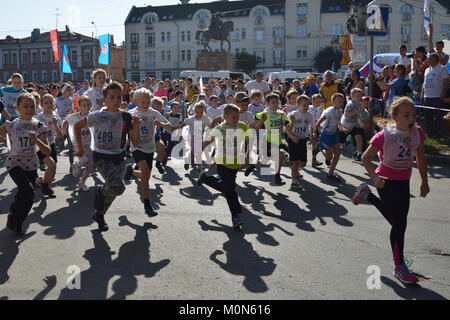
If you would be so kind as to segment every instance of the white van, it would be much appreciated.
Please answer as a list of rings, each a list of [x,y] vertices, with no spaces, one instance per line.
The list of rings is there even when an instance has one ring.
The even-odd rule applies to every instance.
[[[191,70],[187,70],[180,73],[180,78],[184,80],[188,77],[192,78],[194,84],[198,82],[202,76],[203,78],[203,82],[206,83],[212,78],[219,80],[225,78],[230,78],[233,80],[243,79],[245,81],[250,81],[252,80],[248,74],[241,72],[234,72],[225,70],[213,71],[203,71]]]
[[[312,73],[308,72],[304,73],[299,73],[295,71],[291,70],[287,70],[289,71],[272,72],[268,74],[268,78],[266,79],[272,79],[276,77],[278,77],[282,83],[286,81],[292,83],[293,80],[298,79],[303,79],[308,77],[313,74],[313,75],[317,75],[317,73]]]

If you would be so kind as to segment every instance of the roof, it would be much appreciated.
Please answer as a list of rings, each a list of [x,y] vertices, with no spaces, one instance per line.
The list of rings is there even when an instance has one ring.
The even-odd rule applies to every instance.
[[[124,24],[136,23],[140,23],[144,15],[150,12],[154,12],[159,15],[160,21],[166,21],[188,19],[192,19],[195,12],[201,9],[209,9],[213,14],[217,12],[221,13],[220,17],[244,17],[249,15],[252,8],[258,5],[263,5],[268,7],[272,15],[280,14],[284,14],[284,0],[242,0],[240,1],[216,1],[208,3],[193,3],[162,6],[157,6],[137,7],[133,6]]]
[[[350,10],[350,6],[349,2],[340,0],[322,0],[321,12],[324,13],[338,13],[347,12]],[[450,14],[450,0],[435,0],[446,9],[448,14]],[[374,0],[359,0],[360,4],[365,6],[369,3],[373,1]]]
[[[67,30],[62,31],[58,31],[58,37],[60,42],[75,41],[87,42],[98,41],[97,39],[90,37],[74,32],[67,32]],[[8,41],[8,37],[0,40],[0,44],[17,43],[50,43],[50,32],[46,32],[44,33],[40,33],[38,39],[31,41],[32,36],[20,39],[16,38],[12,38],[11,41]]]
[[[450,1],[448,0],[436,0],[438,3],[442,5],[442,7],[443,7],[447,10],[447,14],[450,14]]]

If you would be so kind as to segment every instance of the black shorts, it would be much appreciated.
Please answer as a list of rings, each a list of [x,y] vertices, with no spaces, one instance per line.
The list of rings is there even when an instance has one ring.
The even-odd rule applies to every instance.
[[[346,141],[349,135],[351,135],[354,139],[356,135],[360,135],[361,137],[365,137],[365,133],[363,129],[356,127],[349,132],[349,134],[346,134],[341,131],[339,133],[339,142],[340,144],[344,144]]]
[[[50,157],[55,161],[53,162],[57,163],[57,154],[56,145],[55,143],[50,145],[51,149],[51,152]],[[48,156],[46,156],[40,151],[38,151],[37,155],[39,159],[40,163],[41,162]]]
[[[308,139],[299,139],[299,143],[296,143],[289,138],[288,139],[288,144],[290,160],[291,162],[300,161],[306,163],[307,163],[307,143]]]
[[[134,159],[137,165],[140,161],[146,161],[148,166],[150,170],[154,167],[153,166],[154,153],[145,153],[141,151],[137,150],[132,153]]]

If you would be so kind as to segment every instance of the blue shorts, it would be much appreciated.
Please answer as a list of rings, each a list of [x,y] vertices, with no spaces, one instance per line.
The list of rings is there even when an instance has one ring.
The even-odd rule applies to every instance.
[[[338,145],[339,143],[339,133],[338,131],[335,133],[330,135],[322,133],[320,136],[320,146],[321,150],[327,150],[331,149],[333,145]]]

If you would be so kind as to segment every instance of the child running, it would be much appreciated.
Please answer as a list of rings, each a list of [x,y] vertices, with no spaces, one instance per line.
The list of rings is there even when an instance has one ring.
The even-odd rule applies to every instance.
[[[319,128],[321,127],[320,140],[320,148],[323,150],[327,166],[331,166],[327,175],[327,179],[340,182],[341,180],[338,176],[334,174],[337,164],[341,155],[341,147],[339,143],[339,129],[343,131],[344,130],[341,124],[342,112],[345,105],[345,99],[344,95],[340,93],[337,93],[332,96],[332,101],[333,105],[325,110],[316,125],[315,132],[319,132]]]
[[[104,217],[109,208],[116,197],[124,193],[125,189],[125,185],[123,179],[125,168],[124,160],[125,156],[126,134],[134,145],[139,145],[140,139],[140,119],[136,117],[132,117],[130,113],[121,110],[123,89],[121,85],[117,82],[113,82],[104,88],[104,99],[106,106],[104,109],[91,113],[81,121],[75,124],[74,131],[78,148],[77,157],[82,158],[85,152],[82,136],[82,128],[88,127],[91,128],[93,136],[93,144],[92,146],[94,163],[98,171],[103,177],[105,181],[104,185],[96,188],[96,191],[94,204],[95,212],[93,220],[98,223],[99,232],[109,231],[109,227],[106,223]]]
[[[105,73],[107,72],[102,69],[97,69],[92,72],[93,86],[92,88],[88,90],[87,95],[91,100],[92,107],[92,111],[96,111],[100,110],[103,106],[104,102],[103,90],[105,85],[107,74]]]
[[[78,189],[83,192],[88,192],[89,188],[85,184],[87,179],[94,168],[93,153],[91,149],[91,133],[88,127],[86,126],[81,129],[81,133],[84,150],[84,155],[78,158],[78,161],[74,163],[72,170],[72,176],[79,179],[82,168],[85,168],[83,175],[77,184]],[[91,99],[87,95],[83,95],[79,98],[78,105],[79,112],[71,115],[65,120],[64,126],[68,128],[69,136],[72,142],[75,152],[79,151],[78,145],[76,140],[74,128],[75,124],[86,118],[88,116],[91,109]]]
[[[155,217],[157,213],[152,206],[150,202],[150,197],[149,182],[153,165],[154,154],[156,150],[155,141],[155,126],[161,126],[167,130],[171,130],[171,125],[160,112],[150,107],[150,104],[154,105],[158,103],[162,106],[163,102],[161,98],[153,98],[151,93],[148,89],[142,88],[134,92],[134,101],[138,107],[130,111],[133,116],[141,119],[140,134],[140,143],[136,145],[131,140],[131,152],[139,170],[132,170],[131,167],[127,167],[126,181],[130,179],[132,175],[140,180],[141,186],[140,190],[144,201],[144,209],[146,214],[150,217]]]
[[[307,144],[309,137],[311,137],[313,133],[313,116],[308,112],[309,102],[309,97],[305,95],[302,95],[297,98],[297,105],[298,109],[288,115],[291,121],[286,130],[288,137],[289,154],[292,165],[292,179],[291,190],[301,190],[305,189],[301,185],[299,180],[302,176],[298,169],[305,167],[307,163]]]
[[[203,145],[204,149],[213,142],[216,141],[216,156],[215,161],[209,167],[218,169],[219,179],[213,176],[209,176],[205,171],[201,170],[197,183],[200,187],[203,183],[214,189],[223,193],[226,198],[232,217],[232,224],[234,228],[240,228],[243,224],[240,216],[242,209],[236,191],[236,177],[239,170],[248,158],[248,154],[242,153],[244,141],[248,141],[250,133],[248,126],[239,121],[240,109],[234,105],[225,105],[223,116],[225,122],[219,125],[208,134],[208,138]]]
[[[356,151],[353,156],[353,159],[357,161],[361,161],[362,154],[363,148],[363,137],[365,137],[364,130],[359,127],[360,119],[360,115],[364,110],[364,106],[361,104],[363,92],[360,88],[353,88],[350,93],[351,99],[347,104],[344,111],[344,115],[342,116],[341,123],[344,129],[350,132],[345,136],[352,136],[356,141]]]
[[[23,89],[23,78],[21,74],[17,73],[11,77],[11,86],[3,87],[5,88],[0,88],[0,97],[3,101],[6,109],[10,117],[11,121],[15,120],[19,116],[16,110],[16,102],[19,95],[23,93],[27,93],[27,91]]]
[[[47,129],[44,124],[33,118],[36,113],[36,102],[33,96],[28,93],[22,93],[17,98],[17,103],[15,107],[19,117],[13,121],[7,121],[4,126],[0,126],[0,135],[7,135],[8,144],[8,157],[7,170],[10,176],[18,188],[18,191],[12,204],[11,204],[6,227],[20,237],[24,236],[22,226],[33,205],[33,201],[35,193],[35,183],[37,176],[37,170],[38,162],[37,151],[41,151],[45,156],[50,156],[51,150],[46,137]]]
[[[166,151],[167,157],[170,158],[172,157],[172,152],[174,147],[178,144],[180,139],[179,135],[176,134],[180,132],[180,130],[175,129],[183,122],[182,115],[180,112],[180,103],[176,101],[171,103],[170,112],[164,114],[165,117],[169,122],[173,128],[170,130],[165,130],[164,134],[166,135],[166,140],[168,141]]]
[[[316,123],[320,120],[323,110],[323,99],[321,95],[319,94],[314,94],[311,98],[312,105],[310,105],[308,113],[309,112],[313,117],[313,127],[315,130],[315,127]],[[312,167],[318,167],[322,165],[323,163],[318,161],[316,155],[320,153],[319,142],[316,135],[312,136],[311,136],[312,152]]]
[[[56,107],[58,115],[63,122],[73,111],[73,91],[74,93],[73,87],[67,83],[63,85],[60,91],[60,96],[56,98]],[[65,140],[67,139],[69,152],[70,172],[71,174],[74,161],[73,146],[71,141],[67,132],[66,132],[63,138],[58,144],[63,150]]]
[[[50,94],[46,94],[41,98],[40,102],[43,112],[33,117],[47,126],[47,140],[51,149],[51,153],[49,157],[40,151],[37,153],[40,162],[41,162],[47,166],[44,177],[41,181],[41,189],[43,194],[49,196],[50,198],[54,198],[54,192],[50,186],[56,174],[57,155],[56,144],[56,137],[61,140],[63,139],[63,133],[61,129],[62,123],[61,119],[53,112],[55,108],[55,98]]]
[[[410,203],[410,181],[414,159],[417,158],[417,165],[421,176],[422,182],[420,189],[420,196],[425,198],[430,191],[427,175],[427,165],[424,148],[425,135],[422,129],[416,125],[417,117],[416,111],[413,101],[407,97],[395,99],[391,107],[391,115],[395,124],[387,127],[372,138],[370,146],[363,156],[362,161],[374,184],[377,189],[380,199],[374,195],[367,184],[362,184],[357,190],[353,198],[353,202],[356,206],[363,200],[367,200],[378,209],[391,226],[390,240],[395,265],[394,274],[401,282],[409,284],[418,282],[417,277],[409,271],[404,259],[404,240]],[[377,153],[381,161],[380,165],[374,170],[372,160]]]

